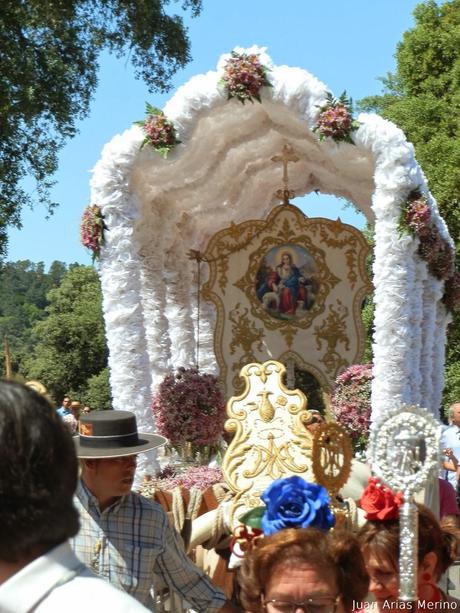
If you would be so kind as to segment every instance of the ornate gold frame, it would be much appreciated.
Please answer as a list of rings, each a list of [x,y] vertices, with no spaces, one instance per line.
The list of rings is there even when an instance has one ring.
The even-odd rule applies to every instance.
[[[343,368],[359,359],[364,348],[364,330],[361,319],[361,306],[363,298],[371,289],[366,269],[367,244],[357,228],[323,218],[308,218],[295,206],[285,204],[274,208],[265,220],[251,220],[231,225],[215,234],[210,240],[202,258],[209,264],[209,277],[202,289],[202,298],[213,302],[217,311],[214,339],[214,348],[221,375],[229,393],[242,388],[238,373],[245,364],[258,361],[271,355],[278,360],[289,353],[294,355],[298,366],[313,373],[321,382],[325,390],[330,390],[335,378]],[[313,306],[298,319],[283,320],[275,318],[266,311],[256,295],[256,276],[263,257],[272,248],[284,244],[299,245],[308,251],[316,261],[319,286]],[[314,358],[305,356],[296,348],[295,337],[302,330],[309,334],[316,351]],[[328,267],[326,253],[327,249],[343,253],[343,272],[341,280]],[[351,297],[346,306],[340,299],[331,300],[331,292],[343,278],[344,273]],[[247,265],[239,276],[233,268],[230,282],[230,255],[246,252]],[[284,340],[278,350],[264,353],[263,348],[268,336],[279,333]],[[352,320],[354,328],[353,355],[346,360],[343,356],[344,350],[350,351],[349,329]],[[235,288],[241,291],[239,301],[236,297]]]

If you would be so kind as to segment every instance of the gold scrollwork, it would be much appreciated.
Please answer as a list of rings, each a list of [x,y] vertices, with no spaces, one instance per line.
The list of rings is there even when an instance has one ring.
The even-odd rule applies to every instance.
[[[312,226],[312,234],[319,237],[322,243],[330,247],[343,250],[348,247],[345,251],[345,255],[348,268],[348,272],[347,277],[353,290],[358,278],[357,268],[359,270],[358,254],[358,236],[351,230],[349,226],[343,224],[339,218],[333,222],[320,222]],[[345,237],[338,239],[339,235],[346,233]]]
[[[253,345],[256,345],[258,350],[262,352],[262,340],[265,334],[263,328],[257,328],[254,323],[248,316],[249,311],[246,307],[242,308],[240,303],[237,303],[233,309],[229,313],[229,319],[232,323],[232,340],[230,344],[230,353],[234,354],[238,346],[242,348],[243,354],[242,358],[246,364],[251,361],[252,349]]]
[[[364,330],[361,319],[361,306],[363,298],[371,289],[367,276],[366,261],[368,250],[364,239],[358,230],[337,221],[308,218],[291,203],[274,208],[265,220],[250,220],[230,226],[218,232],[210,240],[201,259],[209,265],[209,279],[202,287],[201,297],[214,303],[217,313],[214,334],[214,349],[222,378],[230,394],[242,387],[238,372],[244,364],[271,355],[283,360],[286,353],[296,352],[309,358],[305,361],[325,383],[328,388],[342,367],[359,359],[364,346]],[[272,266],[270,250],[277,251],[278,247],[283,247],[296,258],[305,250],[315,264],[307,283],[311,283],[310,296],[298,301],[295,313],[282,312],[272,293],[279,297],[279,287],[272,292],[257,293],[265,274],[264,259]],[[346,328],[331,334],[323,320],[326,314],[333,319],[332,324],[340,327],[340,314],[337,310],[336,296],[347,290],[351,290],[344,303],[348,309]],[[316,343],[323,348],[324,355],[317,356],[313,349]],[[302,295],[309,295],[302,280]],[[242,317],[233,311],[235,303]],[[342,283],[345,287],[339,292],[337,286]],[[348,353],[343,348],[349,340]],[[310,350],[305,348],[307,337]],[[329,304],[335,304],[331,312]]]
[[[296,464],[295,459],[292,454],[289,442],[284,442],[278,446],[275,442],[275,437],[271,432],[268,436],[267,445],[254,445],[253,449],[257,456],[252,469],[243,472],[244,477],[252,479],[264,472],[272,479],[277,479],[283,476],[287,471],[291,471],[295,473],[303,473],[307,468],[307,464]]]
[[[348,351],[350,344],[350,340],[346,332],[346,323],[348,316],[348,310],[338,298],[337,305],[330,305],[328,314],[322,322],[321,325],[315,326],[314,332],[318,351],[322,350],[323,346],[323,340],[326,344],[326,352],[320,360],[331,374],[337,373],[342,367],[348,365],[347,361],[343,359],[337,349],[338,343],[343,343],[344,347]]]

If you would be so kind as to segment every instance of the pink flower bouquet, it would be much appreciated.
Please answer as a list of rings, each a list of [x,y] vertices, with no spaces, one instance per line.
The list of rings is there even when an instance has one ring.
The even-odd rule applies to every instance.
[[[168,374],[160,384],[158,391],[153,398],[152,409],[156,422],[158,433],[168,438],[171,446],[179,446],[189,443],[200,446],[217,444],[222,436],[224,423],[226,419],[226,404],[217,377],[210,374],[202,373],[194,368],[186,369],[181,367],[177,372]]]
[[[96,205],[90,205],[85,210],[82,216],[80,227],[80,237],[82,245],[92,251],[93,259],[99,258],[101,246],[104,242],[104,231],[107,229],[104,220],[100,207]]]
[[[261,103],[260,91],[263,86],[271,86],[267,76],[269,69],[260,62],[259,55],[232,52],[230,57],[225,66],[221,82],[226,87],[228,98],[236,98],[243,103],[247,100],[253,102],[253,98]]]
[[[326,104],[320,108],[320,114],[316,126],[313,131],[318,133],[321,141],[329,137],[338,142],[343,141],[354,144],[351,136],[352,132],[359,128],[359,123],[353,119],[352,108],[352,101],[348,99],[344,91],[339,99],[335,99],[332,94],[328,91]]]
[[[333,414],[339,424],[343,426],[351,438],[356,453],[361,453],[366,450],[369,434],[371,407],[371,394],[372,364],[353,365],[346,369],[342,374],[338,376],[331,400]]]
[[[140,126],[145,134],[145,138],[141,146],[149,145],[153,147],[162,157],[166,158],[168,154],[180,141],[177,137],[176,131],[173,123],[169,121],[161,110],[147,103],[146,106],[146,117],[144,120],[136,121],[135,124]]]

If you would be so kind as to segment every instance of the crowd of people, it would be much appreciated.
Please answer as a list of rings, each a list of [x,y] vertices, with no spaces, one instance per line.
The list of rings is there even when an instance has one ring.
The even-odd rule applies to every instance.
[[[375,608],[380,613],[388,609],[410,609],[457,608],[460,602],[440,589],[440,579],[459,556],[460,534],[454,512],[439,521],[428,508],[419,505],[418,564],[417,574],[418,602],[399,602],[399,496],[372,477],[359,502],[367,520],[356,534],[341,527],[330,530],[312,527],[285,528],[262,538],[247,551],[237,575],[236,597],[231,601],[185,553],[181,539],[168,522],[167,515],[159,504],[132,491],[137,454],[164,445],[164,437],[138,432],[135,415],[128,411],[78,411],[78,434],[72,437],[65,423],[66,412],[73,415],[71,398],[65,397],[61,409],[53,409],[46,398],[27,386],[0,380],[0,613],[115,612],[155,611],[158,595],[167,590],[178,593],[194,612],[339,613]],[[444,476],[457,475],[456,437],[460,431],[460,404],[451,408],[452,423],[442,436],[446,455],[443,465]],[[385,506],[384,513],[376,514],[374,496],[377,487]],[[321,415],[312,414],[312,432],[322,420]]]
[[[82,406],[79,400],[72,400],[68,395],[63,398],[62,404],[56,411],[58,415],[62,418],[67,428],[70,430],[71,434],[76,434],[78,430],[79,422],[81,414],[87,414],[92,410],[88,405]]]

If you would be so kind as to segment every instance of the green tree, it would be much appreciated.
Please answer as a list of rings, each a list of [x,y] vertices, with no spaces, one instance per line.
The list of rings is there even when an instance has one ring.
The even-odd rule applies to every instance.
[[[457,241],[460,236],[460,131],[460,0],[455,0],[439,5],[433,0],[429,0],[418,5],[414,11],[415,27],[404,33],[402,42],[398,44],[396,53],[397,67],[396,72],[383,78],[384,90],[382,95],[364,98],[359,104],[362,109],[375,111],[394,122],[403,129],[407,137],[415,146],[416,156],[428,179],[431,190],[436,198],[442,214],[447,223],[452,236]]]
[[[86,405],[93,409],[103,410],[112,409],[112,398],[109,380],[109,368],[104,368],[101,372],[89,378],[83,392],[77,395],[82,403],[82,405]],[[70,393],[72,394],[72,389]]]
[[[107,365],[107,350],[102,313],[102,300],[100,284],[96,271],[90,266],[72,265],[59,286],[48,293],[49,306],[46,307],[47,317],[35,325],[33,333],[36,344],[32,355],[24,361],[25,376],[30,379],[39,379],[58,403],[65,394],[70,392],[81,401],[85,396],[88,385],[93,389],[96,383],[91,378],[100,375]]]
[[[0,16],[0,256],[5,253],[7,225],[21,226],[21,209],[38,201],[45,204],[50,212],[57,204],[50,202],[49,189],[53,183],[51,178],[58,166],[58,152],[65,140],[75,135],[78,121],[88,115],[91,98],[97,85],[98,59],[104,48],[118,57],[127,55],[134,67],[136,76],[143,78],[151,92],[169,89],[171,76],[190,60],[188,35],[181,16],[166,11],[167,0],[39,0],[8,0],[3,2]],[[201,0],[183,0],[182,10],[197,16],[201,9]],[[25,177],[34,178],[35,191],[22,181]]]
[[[60,262],[53,262],[50,269],[49,274],[45,272],[43,263],[35,263],[25,260],[0,264],[0,340],[7,336],[12,358],[12,366],[15,373],[21,374],[23,361],[31,352],[33,347],[32,328],[39,321],[46,317],[47,294],[52,288],[57,287],[66,271],[66,265]]]

